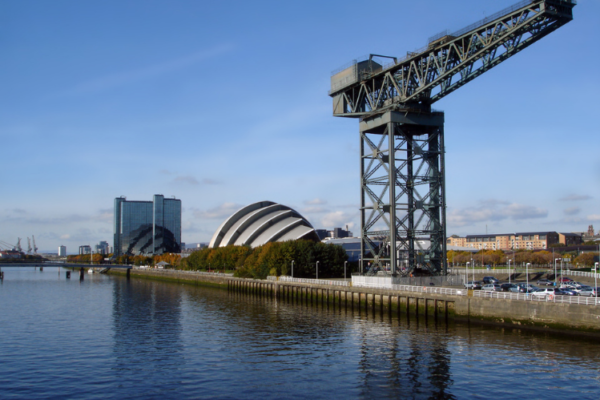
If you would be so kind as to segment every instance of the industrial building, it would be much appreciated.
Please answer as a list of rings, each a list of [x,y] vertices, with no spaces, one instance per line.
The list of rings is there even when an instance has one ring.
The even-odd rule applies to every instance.
[[[124,255],[158,255],[166,253],[181,253],[181,200],[174,198],[166,198],[162,195],[154,195],[153,201],[129,201],[124,197],[115,198],[114,207],[114,241],[113,248],[115,256]]]

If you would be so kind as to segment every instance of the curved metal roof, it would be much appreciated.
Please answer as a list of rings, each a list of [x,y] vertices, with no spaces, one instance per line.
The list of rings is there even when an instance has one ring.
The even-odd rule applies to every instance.
[[[270,242],[306,239],[319,241],[313,226],[301,215],[290,207],[269,201],[261,201],[247,206],[237,211],[224,221],[212,237],[209,248],[224,247],[228,245],[248,245],[254,248]]]

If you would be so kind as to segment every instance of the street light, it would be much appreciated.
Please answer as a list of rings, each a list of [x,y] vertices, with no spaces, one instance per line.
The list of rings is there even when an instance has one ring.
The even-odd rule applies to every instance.
[[[347,261],[344,261],[344,279],[346,279],[346,269]]]
[[[532,264],[528,263],[526,265],[526,279],[527,295],[529,295],[529,291],[528,274],[528,267]]]
[[[508,259],[508,269],[509,285],[511,282],[511,277],[510,268],[510,264],[512,260],[513,259]]]
[[[293,274],[294,260],[292,260],[291,263],[291,276],[293,279]]]
[[[318,269],[319,261],[316,261],[316,278],[318,281]]]
[[[474,258],[471,258],[471,262],[473,273],[473,283],[475,280],[475,265],[473,259]]]
[[[470,264],[470,262],[466,262],[466,266],[465,281],[465,285],[467,284],[468,278],[468,268]]]
[[[596,301],[595,302],[597,305],[598,292],[597,294],[598,286],[597,282],[598,272],[599,262],[597,262],[596,261],[594,270],[595,280],[595,286],[594,290],[595,296]],[[600,245],[599,247],[599,255],[600,253]]]
[[[555,276],[555,288],[557,285],[557,271],[556,262],[560,260],[560,258],[555,258],[554,262]],[[561,279],[562,277],[562,268],[561,270]]]

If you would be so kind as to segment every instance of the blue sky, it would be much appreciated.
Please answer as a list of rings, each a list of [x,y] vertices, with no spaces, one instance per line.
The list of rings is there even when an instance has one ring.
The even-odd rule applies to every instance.
[[[331,71],[357,57],[371,53],[401,56],[426,44],[427,38],[444,29],[458,29],[513,4],[514,0],[328,1],[63,1],[4,1],[0,2],[0,88],[1,185],[4,193],[0,200],[0,240],[8,242],[34,235],[41,250],[54,251],[63,243],[71,253],[80,245],[112,239],[113,198],[124,195],[131,200],[151,200],[153,193],[181,198],[183,206],[183,242],[207,242],[222,221],[237,208],[255,201],[272,200],[298,209],[317,229],[348,225],[358,234],[359,173],[357,120],[332,117],[328,88]],[[491,233],[540,230],[584,231],[590,223],[600,230],[600,170],[598,49],[600,1],[580,0],[574,11],[575,20],[433,105],[446,113],[448,235]]]

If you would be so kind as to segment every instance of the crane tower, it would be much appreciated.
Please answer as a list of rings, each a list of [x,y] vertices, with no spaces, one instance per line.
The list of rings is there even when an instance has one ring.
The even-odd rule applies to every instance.
[[[360,147],[361,217],[361,263],[368,262],[377,265],[390,264],[392,276],[399,273],[406,275],[417,269],[437,275],[447,273],[446,250],[446,219],[444,149],[444,114],[431,108],[432,104],[514,55],[573,19],[572,9],[577,4],[575,0],[524,0],[465,28],[454,32],[444,31],[430,38],[426,46],[401,58],[373,55],[357,60],[332,74],[330,95],[333,99],[333,116],[359,118]]]

